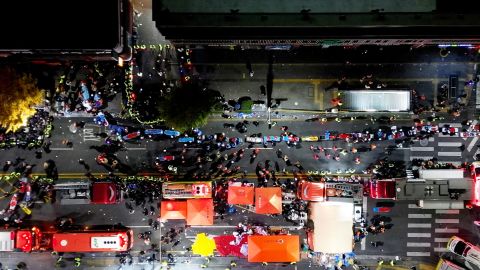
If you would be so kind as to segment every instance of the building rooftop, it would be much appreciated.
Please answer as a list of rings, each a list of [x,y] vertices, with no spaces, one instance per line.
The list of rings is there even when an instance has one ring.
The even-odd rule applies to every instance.
[[[12,50],[97,50],[106,49],[111,50],[119,44],[120,0],[109,0],[55,1],[51,0],[37,1],[29,1],[16,0],[1,2],[3,12],[0,21],[2,28],[2,40],[0,44],[0,49],[5,51]]]

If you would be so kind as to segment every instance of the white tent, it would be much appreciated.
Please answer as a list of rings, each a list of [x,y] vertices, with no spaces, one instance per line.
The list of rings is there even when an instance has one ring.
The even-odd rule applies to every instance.
[[[312,235],[313,249],[316,252],[320,252],[328,254],[348,253],[352,252],[353,236],[352,225],[353,227],[354,209],[353,199],[348,202],[333,201],[317,202],[310,202],[309,206],[310,214],[309,218],[314,222],[314,230]]]

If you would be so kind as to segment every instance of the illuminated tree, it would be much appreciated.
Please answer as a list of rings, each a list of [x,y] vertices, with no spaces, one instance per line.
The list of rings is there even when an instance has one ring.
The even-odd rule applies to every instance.
[[[206,125],[209,115],[212,113],[214,106],[217,102],[215,98],[219,93],[211,90],[203,90],[199,89],[194,86],[184,86],[183,88],[177,89],[168,95],[165,100],[161,101],[158,107],[159,114],[166,122],[170,126],[178,130],[187,130],[187,129],[200,127]]]
[[[34,106],[40,104],[43,99],[42,91],[37,86],[37,81],[31,75],[18,73],[13,68],[5,67],[0,67],[0,126],[7,129],[7,131],[15,131],[21,127],[26,125],[29,117],[31,117],[35,112]]]

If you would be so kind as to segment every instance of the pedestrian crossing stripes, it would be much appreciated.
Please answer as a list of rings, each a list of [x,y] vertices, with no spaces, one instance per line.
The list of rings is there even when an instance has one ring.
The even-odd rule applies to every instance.
[[[408,218],[432,218],[432,214],[408,214]]]
[[[434,213],[439,214],[459,214],[460,210],[456,209],[438,209],[434,211],[436,212]]]
[[[430,252],[407,252],[407,256],[410,257],[431,257]]]
[[[446,223],[450,224],[459,223],[459,219],[435,219],[435,223],[439,223],[442,224]]]
[[[435,237],[434,242],[439,243],[445,243],[449,241],[451,239],[449,238],[436,238]]]
[[[462,156],[462,152],[458,151],[459,152],[439,152],[437,153],[439,157],[440,156],[447,156],[460,157]]]
[[[442,253],[447,251],[446,246],[451,236],[459,233],[459,229],[460,219],[458,218],[461,210],[455,209],[443,209],[427,210],[419,208],[416,204],[408,204],[407,223],[407,231],[406,252],[408,257],[428,257],[434,254]]]
[[[462,142],[438,142],[438,146],[443,147],[460,147],[462,144]]]
[[[446,252],[447,250],[447,248],[445,247],[435,247],[434,250],[436,252]]]
[[[454,234],[459,232],[459,229],[457,228],[435,228],[435,233],[452,233]]]
[[[413,151],[426,151],[424,152],[430,151],[434,151],[434,147],[411,147],[410,150]]]
[[[408,228],[431,228],[432,224],[428,223],[409,223],[407,224]]]
[[[438,136],[442,138],[449,137],[453,138],[458,137],[459,137],[459,134],[458,133],[452,134],[454,135],[446,134],[439,133]]]
[[[425,160],[430,160],[434,158],[434,156],[410,156],[410,160],[418,159]]]
[[[412,170],[406,170],[406,174],[408,179],[414,179],[415,177]]]
[[[431,237],[431,233],[408,233],[407,236],[413,238],[429,238]]]
[[[430,247],[431,245],[430,243],[420,242],[421,243],[415,242],[407,242],[407,247]]]

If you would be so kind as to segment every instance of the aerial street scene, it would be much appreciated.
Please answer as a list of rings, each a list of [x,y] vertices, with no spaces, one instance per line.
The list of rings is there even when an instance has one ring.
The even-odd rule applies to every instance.
[[[38,270],[51,269],[162,270],[214,269],[297,270],[309,269],[342,270],[480,270],[480,66],[480,3],[461,0],[294,0],[92,0],[60,2],[48,1],[8,1],[2,4],[3,36],[0,46],[0,269]]]

